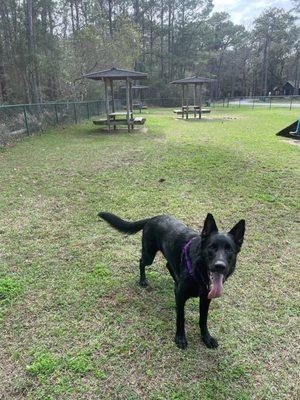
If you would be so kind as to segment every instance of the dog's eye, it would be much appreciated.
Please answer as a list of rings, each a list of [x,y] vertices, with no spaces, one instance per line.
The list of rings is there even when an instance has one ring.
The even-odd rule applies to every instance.
[[[231,246],[227,244],[225,246],[225,251],[230,252],[231,250]]]
[[[217,249],[217,245],[213,243],[213,244],[210,245],[209,249],[213,251],[216,251]]]

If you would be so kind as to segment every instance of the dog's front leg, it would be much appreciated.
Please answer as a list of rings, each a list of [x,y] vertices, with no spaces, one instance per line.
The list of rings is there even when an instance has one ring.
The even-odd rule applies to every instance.
[[[201,337],[203,341],[208,348],[216,348],[218,347],[218,343],[216,339],[211,336],[208,330],[207,325],[207,320],[209,307],[211,300],[206,297],[208,296],[200,296],[200,305],[199,303],[200,311],[200,315],[199,324],[201,333]]]
[[[186,300],[186,296],[185,298],[178,288],[175,288],[176,311],[176,331],[175,342],[177,346],[181,349],[185,349],[187,346],[187,342],[185,332],[185,326],[184,309]]]

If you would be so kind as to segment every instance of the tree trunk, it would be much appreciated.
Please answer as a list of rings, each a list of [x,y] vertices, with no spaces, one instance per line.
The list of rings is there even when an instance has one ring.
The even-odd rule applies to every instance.
[[[113,34],[113,8],[112,1],[114,0],[108,0],[108,13],[109,25],[109,29],[110,35],[112,38]]]
[[[263,77],[262,94],[263,96],[267,96],[268,82],[268,38],[266,38],[265,41],[263,53]]]
[[[160,51],[161,69],[161,78],[164,79],[164,55],[163,46],[164,40],[163,42],[164,36],[164,0],[161,0],[161,4],[160,23]]]
[[[27,24],[27,41],[29,57],[29,62],[28,69],[29,67],[30,90],[31,88],[30,101],[33,102],[40,102],[41,98],[39,85],[38,68],[36,54],[36,45],[35,26],[36,22],[35,4],[35,0],[27,0],[26,14]]]

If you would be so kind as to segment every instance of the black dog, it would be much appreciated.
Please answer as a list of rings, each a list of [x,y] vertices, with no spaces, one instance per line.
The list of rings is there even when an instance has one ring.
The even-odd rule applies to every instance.
[[[143,229],[142,244],[142,255],[140,261],[140,286],[147,286],[145,267],[152,264],[157,251],[161,251],[167,261],[167,267],[175,283],[175,294],[177,317],[175,342],[179,348],[185,349],[187,345],[184,323],[184,308],[186,300],[191,297],[200,297],[200,318],[199,322],[202,340],[208,348],[216,348],[219,342],[210,335],[207,326],[208,311],[211,299],[222,295],[224,281],[234,272],[237,255],[241,248],[243,241],[245,229],[245,220],[240,220],[229,233],[219,233],[213,215],[207,214],[201,234],[189,228],[181,222],[170,216],[165,215],[133,222],[127,222],[110,213],[100,212],[98,215],[119,231],[124,233],[133,234]]]

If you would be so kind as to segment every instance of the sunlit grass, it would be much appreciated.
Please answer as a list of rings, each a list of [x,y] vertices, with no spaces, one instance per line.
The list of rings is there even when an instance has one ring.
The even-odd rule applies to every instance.
[[[235,107],[215,110],[207,120],[199,122],[176,120],[168,109],[148,110],[145,130],[128,133],[101,133],[89,122],[27,139],[0,154],[1,182],[0,203],[1,207],[0,228],[1,249],[0,292],[1,333],[0,338],[0,397],[39,399],[208,399],[296,399],[297,371],[297,321],[299,301],[297,258],[297,228],[299,205],[299,148],[274,134],[297,118],[297,111],[281,110],[254,110]],[[173,285],[161,255],[148,271],[149,289],[143,290],[137,285],[140,236],[122,236],[97,219],[98,210],[110,211],[131,220],[168,212],[199,230],[207,212],[212,212],[221,229],[229,229],[241,218],[245,218],[247,226],[246,239],[235,274],[226,286],[224,298],[212,302],[209,324],[212,334],[218,338],[221,347],[215,351],[206,349],[201,342],[198,327],[198,303],[192,299],[187,306],[187,334],[189,345],[187,351],[179,351],[173,342],[175,323]]]

